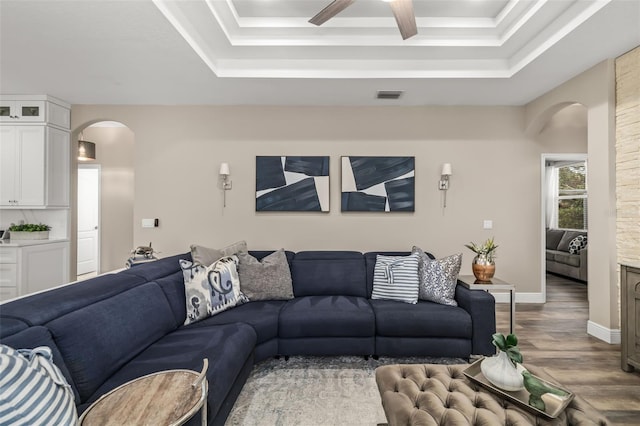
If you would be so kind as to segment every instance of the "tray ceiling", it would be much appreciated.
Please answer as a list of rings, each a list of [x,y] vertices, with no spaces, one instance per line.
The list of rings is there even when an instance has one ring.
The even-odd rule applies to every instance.
[[[388,4],[380,0],[360,0],[318,28],[307,21],[332,0],[144,0],[131,2],[115,1],[0,1],[0,89],[3,93],[43,91],[76,103],[106,103],[319,104],[378,105],[373,95],[377,89],[405,90],[406,94],[393,105],[441,104],[523,104],[600,61],[614,57],[640,44],[640,0],[413,0],[419,34],[403,42]],[[76,61],[73,71],[56,62],[46,64],[51,77],[33,72],[28,66],[37,62],[31,55],[52,56]],[[67,80],[86,89],[84,93],[73,89]],[[183,91],[164,86],[179,83]],[[91,87],[106,80],[106,87]],[[128,76],[125,64],[134,74]]]

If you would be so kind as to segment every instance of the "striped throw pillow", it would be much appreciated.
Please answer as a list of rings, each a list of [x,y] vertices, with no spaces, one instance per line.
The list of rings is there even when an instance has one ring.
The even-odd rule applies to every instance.
[[[418,300],[419,286],[418,270],[419,262],[419,257],[416,253],[409,256],[391,256],[377,255],[374,273],[372,299],[381,299],[399,301],[407,303],[416,304]]]
[[[73,391],[58,368],[52,361],[51,348],[43,346],[34,349],[16,350],[8,346],[0,344],[0,424],[18,426],[25,425],[54,425],[59,426],[76,425],[78,420],[74,399]]]

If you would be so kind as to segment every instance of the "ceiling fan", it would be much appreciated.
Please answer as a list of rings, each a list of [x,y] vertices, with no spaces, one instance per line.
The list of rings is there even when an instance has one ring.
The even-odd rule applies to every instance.
[[[405,40],[417,34],[417,29],[412,0],[382,0],[389,3],[394,15],[403,40]],[[309,20],[310,23],[320,26],[321,25],[351,5],[356,0],[333,0],[330,4]]]

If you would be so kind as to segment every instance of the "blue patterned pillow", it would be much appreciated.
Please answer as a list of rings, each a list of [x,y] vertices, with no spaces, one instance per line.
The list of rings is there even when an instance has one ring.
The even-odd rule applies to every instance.
[[[371,299],[377,299],[394,300],[412,304],[416,304],[418,300],[418,291],[419,287],[418,272],[419,257],[416,253],[409,256],[391,256],[377,255],[374,271],[373,288]]]
[[[413,246],[412,253],[420,255],[420,262],[418,271],[420,280],[419,295],[419,300],[425,300],[452,306],[459,306],[454,298],[457,284],[457,279],[461,266],[462,258],[462,254],[460,253],[435,260],[430,258],[418,247]]]
[[[0,344],[0,423],[4,425],[53,425],[66,426],[76,425],[78,419],[72,389],[58,368],[53,362],[51,349],[46,346],[41,346],[34,349],[27,349],[17,350],[5,345]]]
[[[235,255],[222,258],[208,266],[193,263],[186,260],[180,260],[185,286],[185,294],[187,315],[184,325],[188,325],[219,313],[240,304],[244,303],[248,300],[240,290],[240,282],[237,271],[238,259]]]

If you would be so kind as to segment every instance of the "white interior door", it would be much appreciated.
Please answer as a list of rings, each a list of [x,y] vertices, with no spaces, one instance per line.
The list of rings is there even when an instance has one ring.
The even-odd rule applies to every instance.
[[[93,272],[99,272],[99,194],[100,170],[98,165],[84,165],[78,167],[78,221],[77,244],[77,274],[80,275]]]

